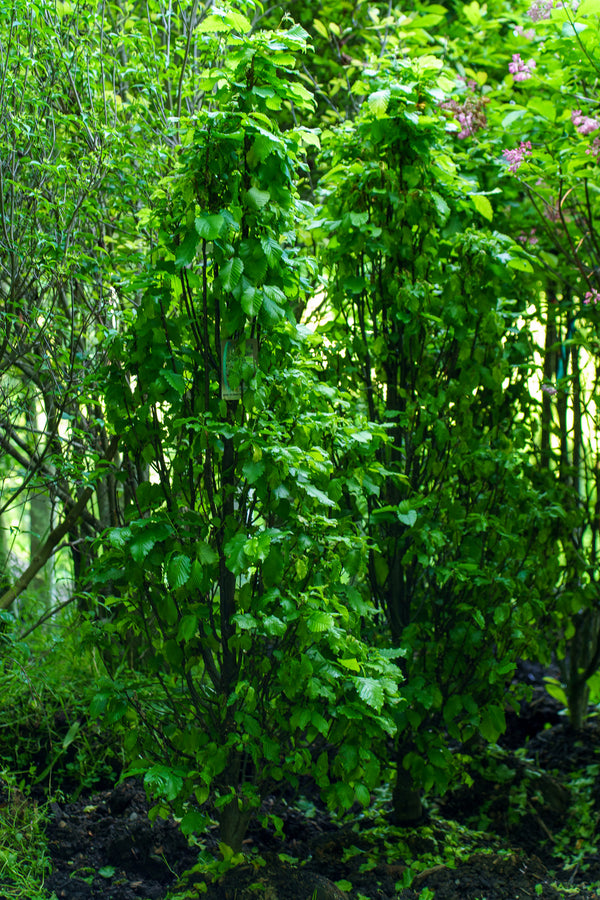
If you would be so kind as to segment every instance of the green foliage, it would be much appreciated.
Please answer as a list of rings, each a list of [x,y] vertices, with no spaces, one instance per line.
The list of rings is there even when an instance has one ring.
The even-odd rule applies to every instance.
[[[122,677],[105,701],[109,717],[121,717],[127,705],[136,712],[126,746],[134,771],[143,772],[148,791],[164,803],[175,803],[186,832],[198,831],[208,819],[186,803],[193,793],[200,807],[207,799],[220,819],[222,841],[238,851],[247,821],[263,794],[284,780],[296,786],[300,775],[312,773],[333,808],[366,802],[381,773],[376,747],[396,730],[388,710],[399,701],[393,659],[360,640],[360,618],[370,614],[359,587],[367,554],[367,538],[346,516],[340,501],[348,489],[359,490],[363,464],[379,469],[373,454],[384,441],[385,432],[366,423],[344,396],[320,381],[315,339],[294,321],[294,305],[303,305],[314,263],[298,254],[293,242],[297,220],[306,213],[295,186],[301,162],[301,132],[281,132],[267,114],[275,99],[294,96],[297,105],[310,99],[286,74],[306,36],[299,27],[243,39],[224,22],[228,46],[225,68],[209,75],[222,109],[200,112],[183,145],[176,169],[159,184],[144,217],[158,231],[148,273],[135,282],[143,292],[129,332],[113,340],[105,401],[109,418],[133,469],[141,474],[121,525],[108,530],[100,546],[96,578],[110,593],[106,608],[116,616],[109,630],[142,654],[137,676]],[[229,368],[226,352],[237,351]]]
[[[44,831],[46,819],[46,810],[24,794],[15,783],[11,774],[3,770],[0,776],[0,878],[3,896],[9,900],[45,900],[46,895],[43,889],[44,876],[51,865],[47,853]]]
[[[13,529],[21,502],[47,496],[62,521],[93,483],[94,498],[56,541],[70,558],[87,634],[107,670],[90,709],[124,739],[128,760],[157,801],[154,816],[173,805],[190,835],[218,816],[226,865],[263,795],[311,773],[333,808],[367,804],[387,765],[390,738],[396,738],[399,783],[443,790],[456,773],[446,744],[479,735],[492,744],[504,728],[506,694],[517,655],[547,655],[553,645],[564,660],[564,695],[576,725],[582,721],[600,656],[598,585],[597,332],[597,3],[558,7],[537,22],[502,2],[395,7],[386,3],[290,2],[283,11],[253,3],[193,6],[168,16],[151,0],[141,18],[133,7],[12,2],[0,9],[0,438],[1,506]],[[78,703],[54,681],[43,691],[20,647],[2,662],[3,684],[29,711],[30,695],[55,748],[47,763],[74,766],[82,784],[96,779],[94,732],[84,725],[85,689]],[[114,466],[101,462],[113,434],[119,438]],[[17,740],[27,765],[41,747]],[[67,715],[63,734],[52,725],[57,704]]]
[[[562,571],[556,585],[553,642],[558,649],[570,718],[577,728],[585,721],[591,680],[600,663],[600,621],[597,608],[598,503],[598,455],[596,446],[598,253],[597,218],[599,121],[594,117],[598,102],[596,43],[599,13],[595,3],[526,6],[508,11],[500,4],[480,9],[475,20],[464,7],[454,26],[450,47],[459,77],[451,104],[455,116],[478,103],[481,114],[477,126],[465,137],[460,155],[471,171],[482,171],[490,187],[501,189],[501,202],[495,208],[504,225],[527,249],[537,285],[536,310],[541,398],[538,414],[537,455],[540,466],[551,472],[562,495],[561,503],[571,511],[557,538]]]
[[[517,410],[527,411],[532,335],[524,323],[526,305],[509,265],[520,256],[510,238],[475,227],[479,185],[458,174],[450,157],[437,104],[440,96],[439,63],[433,58],[366,71],[359,89],[367,99],[360,116],[330,134],[321,162],[324,172],[321,183],[327,217],[318,224],[329,312],[319,328],[337,348],[330,367],[344,386],[353,384],[371,419],[388,424],[392,439],[379,456],[389,473],[386,483],[372,487],[365,507],[359,509],[375,545],[370,558],[370,580],[375,600],[385,611],[393,645],[405,649],[400,668],[406,680],[401,692],[408,702],[396,715],[403,754],[399,760],[425,788],[446,786],[452,773],[442,725],[454,739],[468,739],[477,731],[493,743],[504,729],[504,700],[517,655],[531,648],[554,576],[546,556],[554,521],[562,516],[561,508],[550,506],[527,456],[531,448]]]
[[[39,784],[77,793],[107,780],[118,778],[122,763],[117,743],[94,722],[89,722],[88,705],[95,688],[94,682],[95,674],[89,654],[64,638],[40,653],[38,642],[30,637],[29,642],[18,640],[14,634],[17,626],[12,621],[0,639],[0,675],[5,699],[0,720],[1,735],[0,756],[3,765],[20,786]],[[78,656],[76,667],[71,660],[76,652]]]

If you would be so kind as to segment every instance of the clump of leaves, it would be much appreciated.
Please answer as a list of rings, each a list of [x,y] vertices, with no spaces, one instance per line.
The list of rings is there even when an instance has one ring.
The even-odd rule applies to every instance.
[[[600,772],[600,764],[593,763],[574,773],[569,783],[572,800],[568,818],[564,828],[554,836],[553,855],[561,861],[563,868],[567,870],[584,871],[589,868],[588,857],[597,855],[597,830],[600,817],[597,800],[597,785]]]

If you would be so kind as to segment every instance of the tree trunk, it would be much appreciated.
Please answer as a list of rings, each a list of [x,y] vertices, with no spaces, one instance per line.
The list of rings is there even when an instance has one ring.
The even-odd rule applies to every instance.
[[[244,838],[247,830],[251,815],[251,809],[240,809],[239,803],[236,796],[221,810],[220,817],[220,838],[221,842],[229,847],[236,853],[241,852]]]
[[[397,749],[396,761],[397,765],[396,780],[393,792],[393,824],[401,826],[412,826],[418,824],[423,818],[423,808],[420,791],[415,788],[411,774],[403,765],[403,761],[407,753],[412,749],[408,742],[402,742]]]
[[[52,530],[52,507],[49,497],[44,494],[38,493],[31,495],[29,503],[30,511],[30,561],[36,558],[47,536]],[[34,592],[44,611],[48,610],[52,606],[54,576],[51,557],[46,564],[35,574],[30,583],[30,590]]]

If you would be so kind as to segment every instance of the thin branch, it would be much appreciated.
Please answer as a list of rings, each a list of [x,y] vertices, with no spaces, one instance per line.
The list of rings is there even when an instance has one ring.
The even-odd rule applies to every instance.
[[[55,549],[65,535],[71,530],[82,514],[95,489],[93,485],[85,489],[77,502],[61,524],[51,532],[48,538],[33,557],[29,566],[13,586],[0,597],[0,609],[8,609],[16,599],[27,587],[52,555]],[[115,454],[118,446],[118,437],[114,436],[102,461],[109,462]]]

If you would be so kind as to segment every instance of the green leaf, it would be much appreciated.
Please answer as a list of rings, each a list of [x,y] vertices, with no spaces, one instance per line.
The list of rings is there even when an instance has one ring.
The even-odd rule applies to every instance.
[[[224,217],[219,214],[211,214],[213,215],[198,216],[195,220],[195,229],[200,238],[209,241],[214,241],[219,235],[225,223]]]
[[[167,578],[169,585],[172,589],[177,589],[182,587],[188,582],[191,571],[191,561],[189,557],[181,553],[173,555],[168,563],[167,572]]]
[[[554,122],[556,118],[556,107],[551,101],[535,96],[529,100],[527,105],[528,109],[533,111],[543,118],[551,122]]]
[[[335,507],[336,505],[334,501],[326,494],[315,486],[307,482],[302,484],[302,486],[306,493],[319,501],[323,505],[330,507]]]
[[[414,526],[417,520],[417,513],[415,509],[411,509],[404,512],[399,510],[397,516],[401,523],[406,525],[410,527]]]
[[[509,604],[501,604],[495,607],[493,615],[494,623],[497,625],[502,625],[509,619],[511,610]]]
[[[246,193],[246,200],[251,208],[257,211],[261,210],[270,200],[270,193],[267,191],[263,191],[256,187],[251,187]]]
[[[491,743],[495,743],[500,735],[505,731],[506,727],[505,713],[503,709],[495,705],[491,705],[483,712],[479,726],[479,730],[485,740]]]
[[[355,797],[356,801],[364,807],[368,807],[371,802],[371,796],[369,790],[364,784],[359,783],[354,786]],[[342,882],[349,885],[349,887],[345,889],[351,889],[351,884],[348,882]],[[337,882],[338,888],[341,882]]]
[[[224,550],[227,568],[235,575],[241,574],[247,568],[247,560],[244,551],[244,547],[248,539],[246,534],[238,533],[225,545]]]
[[[166,624],[170,626],[175,624],[177,621],[178,615],[176,606],[172,596],[169,592],[163,591],[156,603],[159,616],[163,619]]]
[[[488,221],[492,221],[493,217],[493,210],[490,202],[488,198],[481,194],[471,194],[470,198],[477,211]]]
[[[270,266],[275,267],[281,258],[283,252],[283,248],[276,239],[270,236],[263,236],[260,240],[261,247]]]
[[[380,712],[383,706],[385,698],[383,688],[380,682],[374,678],[362,677],[354,677],[353,680],[361,699],[370,707]]]
[[[233,616],[233,620],[241,630],[256,631],[258,624],[257,620],[251,613],[238,613]]]
[[[128,526],[121,528],[113,528],[109,529],[107,536],[110,543],[119,548],[123,548],[130,541],[132,534],[132,530]]]
[[[249,563],[262,562],[268,558],[271,542],[271,535],[267,532],[263,532],[246,540],[243,547],[244,553]]]
[[[143,532],[131,540],[130,549],[131,555],[135,562],[140,563],[143,561],[154,546],[156,542],[156,537],[151,534],[147,534]]]
[[[480,609],[473,609],[472,612],[472,616],[478,626],[483,630],[485,629],[485,619]]]
[[[328,631],[332,629],[335,623],[333,616],[327,612],[321,611],[314,611],[309,617],[307,621],[308,630],[313,633],[319,633]]]
[[[198,810],[188,810],[184,815],[180,822],[179,827],[184,836],[188,836],[192,834],[198,834],[204,832],[210,822],[209,818]],[[208,788],[206,788],[206,799],[208,798]]]
[[[225,16],[225,21],[232,25],[231,26],[241,34],[246,34],[252,30],[252,24],[245,16],[238,12],[230,9]]]
[[[199,619],[198,616],[191,614],[185,614],[182,618],[180,622],[177,636],[177,640],[180,641],[189,642],[196,634],[198,630]]]
[[[261,460],[256,461],[250,460],[244,465],[242,470],[245,478],[249,484],[254,484],[261,478],[265,470],[265,463]]]
[[[238,257],[233,257],[221,268],[220,275],[221,283],[224,290],[231,291],[236,287],[239,282],[244,270],[244,262]]]
[[[112,866],[108,865],[102,867],[98,869],[98,874],[102,877],[107,879],[111,878],[115,875],[116,869]]]
[[[529,273],[533,273],[534,269],[530,261],[526,259],[518,257],[511,257],[507,263],[508,267],[516,271],[524,272]]]
[[[172,668],[176,671],[180,669],[183,658],[183,652],[177,641],[170,639],[165,642],[163,649],[164,657]]]
[[[317,33],[327,40],[329,39],[329,33],[325,25],[317,18],[312,18],[312,24],[313,28],[317,31]]]
[[[70,727],[62,743],[62,748],[67,749],[69,745],[73,742],[80,730],[81,724],[79,720],[76,720]]]
[[[583,0],[577,9],[577,13],[578,17],[590,15],[600,15],[600,0]]]
[[[184,377],[180,374],[176,373],[166,368],[162,373],[165,380],[179,395],[180,397],[184,396],[186,388]]]
[[[219,33],[232,31],[229,23],[225,22],[222,17],[215,15],[209,15],[198,24],[195,26],[195,33],[201,34],[210,33]]]
[[[258,290],[252,285],[248,285],[242,295],[240,303],[243,310],[248,316],[253,317],[258,315],[262,305],[263,297],[262,292]]]
[[[287,627],[284,621],[273,615],[264,617],[263,626],[266,633],[270,635],[282,636],[286,633]]]
[[[378,117],[384,116],[387,111],[391,95],[390,87],[373,92],[367,97],[367,103],[371,111]]]
[[[565,22],[562,26],[562,33],[563,37],[571,38],[576,36],[580,34],[587,29],[588,26],[586,24],[578,22]]]
[[[325,718],[317,711],[313,710],[311,713],[311,724],[316,728],[319,733],[323,735],[327,735],[329,728],[329,724]]]
[[[367,211],[357,212],[352,211],[349,215],[352,225],[359,228],[367,224],[369,220],[369,214]],[[356,293],[358,293],[365,285],[364,279],[360,279],[360,285]],[[353,281],[350,278],[347,283]]]
[[[218,555],[214,549],[210,545],[203,541],[201,541],[196,544],[196,555],[198,560],[203,564],[210,565],[218,561]]]
[[[180,793],[183,787],[183,779],[176,769],[174,770],[164,765],[159,764],[151,767],[144,775],[144,785],[148,787],[152,796],[157,797],[162,797],[168,801],[172,801],[176,799]]]
[[[565,690],[558,679],[547,676],[544,679],[547,692],[551,697],[559,702],[566,708],[568,708],[568,699]]]
[[[446,202],[439,194],[432,190],[431,196],[439,216],[441,223],[444,224],[450,215],[450,208]]]
[[[190,265],[195,257],[199,239],[196,230],[192,229],[187,232],[184,239],[176,249],[176,256],[175,263],[178,268]]]
[[[526,110],[523,108],[519,108],[509,112],[504,118],[502,122],[502,128],[505,130],[509,129],[512,124],[516,121],[521,118],[526,114]]]
[[[356,658],[341,658],[337,661],[343,667],[352,671],[360,673],[361,667]]]

